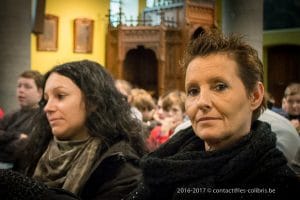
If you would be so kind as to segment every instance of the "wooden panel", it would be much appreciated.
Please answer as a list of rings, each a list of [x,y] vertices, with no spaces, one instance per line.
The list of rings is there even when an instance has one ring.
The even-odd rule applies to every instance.
[[[292,82],[300,82],[300,46],[291,46],[287,45],[285,46],[278,46],[272,47],[268,49],[268,80],[269,92],[274,96],[276,103],[274,104],[278,107],[281,107],[281,101],[283,96],[284,90],[287,85]]]
[[[160,95],[171,89],[184,89],[184,75],[181,70],[179,65],[179,61],[182,57],[186,45],[190,38],[198,28],[208,29],[214,26],[214,8],[213,1],[195,1],[187,0],[169,4],[152,8],[146,8],[144,14],[146,24],[135,26],[128,26],[120,24],[116,28],[109,27],[108,31],[107,50],[107,61],[108,67],[115,77],[125,79],[140,87],[154,91]]]

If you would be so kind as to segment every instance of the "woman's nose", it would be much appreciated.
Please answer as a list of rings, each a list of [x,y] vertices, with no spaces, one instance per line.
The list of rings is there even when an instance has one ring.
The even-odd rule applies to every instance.
[[[44,112],[47,112],[45,113],[53,111],[55,107],[54,102],[50,99],[48,99],[44,107]]]
[[[204,111],[206,111],[210,110],[212,106],[211,97],[210,93],[208,89],[202,89],[197,99],[197,104],[199,108],[200,109]]]

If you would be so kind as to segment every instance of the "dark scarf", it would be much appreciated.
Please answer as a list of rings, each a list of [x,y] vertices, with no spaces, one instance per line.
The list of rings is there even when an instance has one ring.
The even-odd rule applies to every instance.
[[[260,121],[256,121],[253,125],[250,133],[242,138],[239,142],[232,146],[218,151],[206,152],[204,149],[204,142],[196,136],[191,127],[190,128],[178,133],[166,143],[157,150],[142,158],[141,165],[144,175],[144,183],[140,186],[145,194],[143,199],[174,199],[174,193],[177,199],[186,198],[189,194],[185,191],[181,196],[178,193],[178,188],[220,188],[229,187],[235,185],[244,186],[248,184],[252,186],[262,184],[269,181],[259,177],[261,175],[285,165],[286,161],[281,152],[276,149],[276,139],[275,134],[271,132],[269,125]]]

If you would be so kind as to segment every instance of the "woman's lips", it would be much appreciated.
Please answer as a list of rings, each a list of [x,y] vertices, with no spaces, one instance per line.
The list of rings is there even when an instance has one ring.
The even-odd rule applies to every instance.
[[[215,120],[219,120],[222,118],[214,117],[201,117],[195,121],[200,122],[202,122]]]

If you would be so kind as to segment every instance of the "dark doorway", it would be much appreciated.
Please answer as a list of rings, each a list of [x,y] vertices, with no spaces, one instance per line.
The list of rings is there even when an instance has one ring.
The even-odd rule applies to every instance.
[[[126,56],[123,67],[124,67],[123,74],[124,79],[130,82],[134,86],[145,89],[146,90],[151,93],[154,97],[158,97],[158,62],[154,52],[150,49],[145,49],[144,46],[139,46],[135,49],[131,49],[126,55]]]
[[[292,45],[279,45],[281,46],[276,46],[268,48],[268,87],[269,91],[273,96],[275,100],[275,104],[277,107],[281,107],[281,102],[285,88],[289,83],[294,82],[300,82],[300,46]]]
[[[194,40],[195,39],[204,33],[205,33],[205,31],[202,27],[198,27],[200,28],[197,28],[194,32],[191,37],[191,40]]]

